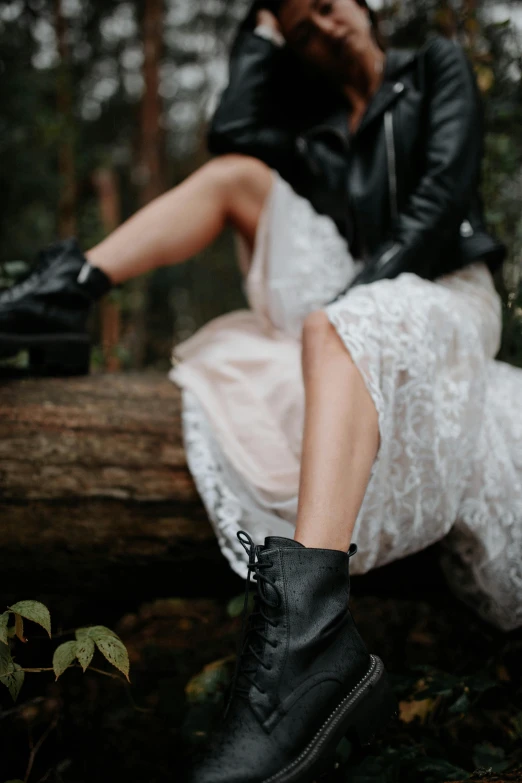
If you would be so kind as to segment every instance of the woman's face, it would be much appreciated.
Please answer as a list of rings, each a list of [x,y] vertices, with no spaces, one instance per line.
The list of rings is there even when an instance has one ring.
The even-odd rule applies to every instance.
[[[281,29],[288,44],[297,55],[336,81],[341,79],[368,46],[375,46],[368,11],[357,4],[356,0],[285,0],[278,15]]]

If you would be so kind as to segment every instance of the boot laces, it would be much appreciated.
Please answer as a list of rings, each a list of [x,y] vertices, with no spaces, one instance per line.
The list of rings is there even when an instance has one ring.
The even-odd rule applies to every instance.
[[[273,565],[271,561],[256,561],[256,555],[260,548],[255,545],[249,534],[244,531],[238,531],[237,536],[249,557],[247,578],[242,612],[243,616],[240,638],[236,659],[236,664],[228,701],[225,711],[226,718],[234,693],[245,698],[249,692],[249,687],[238,687],[238,682],[240,675],[260,692],[265,693],[250,675],[256,672],[259,664],[268,670],[272,666],[267,666],[252,644],[255,638],[261,639],[275,648],[277,644],[266,637],[261,630],[265,621],[274,627],[278,623],[265,615],[262,608],[263,603],[273,608],[278,608],[281,604],[281,595],[273,580],[261,571]],[[257,591],[254,595],[254,608],[249,618],[249,623],[246,622],[251,573],[257,584]],[[272,600],[260,590],[261,583],[269,583],[275,592],[276,600]],[[253,662],[253,666],[248,667],[244,664],[249,658],[254,657],[258,663]]]

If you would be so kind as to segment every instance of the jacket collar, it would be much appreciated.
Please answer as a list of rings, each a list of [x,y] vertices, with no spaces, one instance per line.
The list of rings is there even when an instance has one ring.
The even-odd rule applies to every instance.
[[[417,49],[408,49],[388,48],[386,51],[384,74],[384,81],[394,80],[404,71],[408,68],[411,63],[415,60],[418,55]]]
[[[382,83],[371,99],[355,134],[356,137],[374,120],[385,112],[398,98],[406,89],[400,78],[405,71],[407,71],[418,55],[417,50],[390,48],[386,50],[385,64]],[[341,104],[337,104],[327,116],[322,119],[320,123],[309,128],[307,132],[315,135],[325,132],[332,132],[336,135],[342,137],[347,141],[350,135],[348,127],[347,114],[350,109],[349,103],[343,100]]]
[[[372,98],[360,123],[355,135],[360,133],[377,117],[384,113],[387,109],[401,94],[405,89],[405,85],[400,81],[400,77],[410,66],[415,60],[417,56],[417,50],[389,48],[386,52],[385,65],[383,79],[379,88]]]

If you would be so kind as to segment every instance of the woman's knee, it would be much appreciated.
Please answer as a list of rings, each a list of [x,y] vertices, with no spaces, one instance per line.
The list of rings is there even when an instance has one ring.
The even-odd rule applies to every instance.
[[[207,173],[212,179],[222,206],[224,219],[232,224],[242,235],[249,246],[253,248],[259,220],[272,185],[272,174],[271,169],[258,159],[243,155],[231,154],[218,157],[207,164]]]
[[[317,310],[308,314],[303,321],[302,334],[303,345],[316,347],[332,342],[336,345],[339,340],[335,329],[324,310]]]
[[[219,156],[211,160],[205,167],[208,174],[212,177],[214,182],[225,194],[230,202],[246,197],[252,200],[264,201],[271,185],[272,177],[270,168],[260,160],[251,156],[236,154],[228,154]]]
[[[310,313],[304,320],[302,331],[302,354],[304,366],[333,357],[338,357],[352,363],[351,357],[335,328],[324,310],[318,310]]]

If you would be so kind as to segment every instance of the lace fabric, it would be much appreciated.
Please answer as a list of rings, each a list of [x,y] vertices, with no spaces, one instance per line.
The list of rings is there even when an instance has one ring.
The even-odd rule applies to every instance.
[[[362,573],[442,540],[441,564],[453,591],[486,620],[506,630],[522,625],[522,421],[520,415],[522,371],[495,360],[501,337],[501,303],[486,265],[479,262],[432,282],[410,273],[355,288],[332,304],[328,304],[360,269],[330,218],[319,215],[274,172],[274,184],[260,221],[252,259],[242,247],[240,253],[250,310],[233,313],[211,322],[174,352],[181,361],[169,374],[183,389],[183,424],[188,463],[223,551],[233,569],[246,579],[248,562],[235,534],[244,529],[259,543],[267,535],[292,536],[295,525],[304,403],[300,358],[302,324],[308,312],[324,309],[359,369],[379,414],[380,446],[353,533],[359,550],[351,565],[351,574]]]

